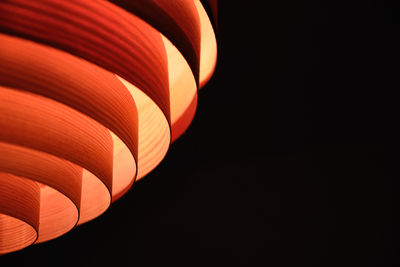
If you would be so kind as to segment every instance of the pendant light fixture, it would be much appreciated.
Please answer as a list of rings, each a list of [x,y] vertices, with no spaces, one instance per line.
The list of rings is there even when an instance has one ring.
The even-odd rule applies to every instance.
[[[165,155],[170,144],[186,131],[196,111],[198,90],[210,79],[216,65],[217,47],[211,19],[200,0],[66,0],[1,0],[0,5],[0,255],[22,249],[30,245],[59,237],[76,226],[98,217],[116,200],[126,193],[135,181],[142,178],[158,165]],[[217,1],[210,0],[202,2],[216,15]]]

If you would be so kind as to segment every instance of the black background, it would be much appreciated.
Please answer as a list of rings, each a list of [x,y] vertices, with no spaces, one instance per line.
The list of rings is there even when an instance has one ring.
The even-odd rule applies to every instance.
[[[190,128],[171,148],[163,162],[144,179],[138,182],[128,194],[118,201],[102,216],[57,239],[0,257],[0,266],[34,263],[57,265],[58,260],[76,266],[112,265],[151,266],[282,266],[387,266],[399,266],[398,244],[399,232],[397,196],[398,188],[398,119],[399,109],[397,93],[399,89],[399,5],[386,1],[220,1],[218,38],[219,56],[215,75],[200,93],[198,112]]]

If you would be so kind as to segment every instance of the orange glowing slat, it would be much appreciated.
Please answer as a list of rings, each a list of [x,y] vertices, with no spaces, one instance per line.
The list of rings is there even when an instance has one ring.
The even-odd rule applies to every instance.
[[[140,179],[156,167],[166,154],[170,144],[186,131],[195,114],[199,90],[210,78],[216,65],[217,47],[214,31],[207,14],[199,0],[181,0],[177,1],[147,0],[128,1],[122,0],[63,1],[53,0],[34,1],[26,0],[2,0],[0,4],[0,255],[19,250],[34,243],[44,242],[64,234],[75,226],[86,222],[102,214],[112,202],[124,195],[136,180]]]

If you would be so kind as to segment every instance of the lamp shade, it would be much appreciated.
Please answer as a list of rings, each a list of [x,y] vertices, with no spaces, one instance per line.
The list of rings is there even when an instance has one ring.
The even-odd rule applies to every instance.
[[[170,144],[186,131],[196,111],[198,90],[210,79],[216,64],[217,48],[212,19],[205,10],[211,10],[216,15],[217,1],[181,0],[166,1],[162,0],[72,0],[68,1],[52,0],[1,0],[0,5],[0,255],[25,248],[30,245],[59,237],[78,225],[100,216],[116,200],[126,193],[135,181],[143,177],[158,165],[165,155]]]

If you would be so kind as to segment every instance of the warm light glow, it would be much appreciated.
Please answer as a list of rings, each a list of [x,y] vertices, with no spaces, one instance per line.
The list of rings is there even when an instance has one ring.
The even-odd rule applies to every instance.
[[[201,0],[196,0],[195,3],[199,14],[201,25],[201,43],[200,66],[200,87],[202,87],[211,77],[214,71],[216,65],[217,57],[217,45],[215,35],[211,23],[205,10],[200,1]]]
[[[0,227],[0,254],[8,253],[61,236],[76,226],[91,220],[105,212],[112,202],[117,200],[129,190],[135,181],[142,178],[156,167],[166,155],[170,144],[185,132],[193,118],[197,107],[198,91],[211,77],[215,67],[217,56],[217,46],[214,31],[208,15],[199,0],[182,0],[178,2],[137,0],[130,2],[119,0],[66,1],[50,0],[39,1],[21,0],[2,0],[0,4]]]

